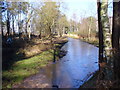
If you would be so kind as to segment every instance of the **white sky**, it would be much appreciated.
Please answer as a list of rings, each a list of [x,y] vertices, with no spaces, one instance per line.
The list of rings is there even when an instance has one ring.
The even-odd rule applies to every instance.
[[[70,2],[64,2],[67,8],[66,10],[62,10],[61,8],[61,11],[67,15],[68,19],[69,19],[73,18],[73,14],[75,14],[76,18],[77,22],[78,21],[82,18],[90,16],[95,16],[96,18],[97,14],[97,2],[94,0],[93,0],[89,1],[91,0],[87,1],[89,0],[81,1],[81,2],[77,0],[75,1],[77,2],[73,1],[75,2],[72,2],[73,0]]]
[[[97,0],[51,0],[54,1],[59,2],[57,1],[62,2],[63,2],[63,7],[65,7],[60,9],[62,12],[63,13],[67,16],[68,20],[72,19],[73,18],[73,14],[77,15],[76,16],[76,21],[78,21],[82,18],[86,17],[93,16],[97,18]],[[47,1],[47,2],[50,0],[26,0],[32,2],[36,2]],[[112,8],[110,8],[109,9],[109,13],[108,11],[109,16],[112,16]],[[112,2],[110,5],[110,7],[112,6]],[[110,2],[114,0],[109,0]]]
[[[56,1],[63,2],[63,6],[64,8],[59,9],[63,12],[62,13],[66,14],[66,15],[68,19],[69,20],[73,18],[73,14],[77,15],[76,16],[76,21],[78,21],[82,18],[90,16],[93,16],[97,18],[97,0],[51,0],[54,1],[58,2]],[[50,0],[27,0],[26,1],[35,2],[48,1]],[[109,16],[112,16],[112,9],[113,8],[109,8]],[[25,1],[25,0],[19,0],[21,1]],[[111,7],[112,3],[111,3],[110,7]],[[111,1],[113,0],[108,0]],[[14,1],[16,0],[12,0]]]
[[[62,12],[66,14],[69,20],[72,18],[73,18],[73,14],[77,15],[76,16],[76,21],[78,21],[82,18],[86,17],[93,16],[97,18],[97,0],[65,0],[64,5],[65,3],[65,7],[68,9],[61,9]],[[109,8],[108,13],[109,16],[112,16],[112,8]],[[111,7],[112,7],[112,3],[108,6]],[[109,0],[110,3],[112,0]]]

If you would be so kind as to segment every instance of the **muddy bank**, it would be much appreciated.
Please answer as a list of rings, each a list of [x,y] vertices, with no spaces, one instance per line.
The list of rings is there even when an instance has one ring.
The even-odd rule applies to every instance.
[[[93,76],[81,86],[79,87],[80,89],[83,88],[97,88],[97,83],[99,72],[98,70],[97,72],[95,72]]]

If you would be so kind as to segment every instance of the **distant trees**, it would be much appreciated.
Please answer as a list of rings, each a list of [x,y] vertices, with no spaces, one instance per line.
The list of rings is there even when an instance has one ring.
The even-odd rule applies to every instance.
[[[68,30],[66,30],[66,27],[68,29],[69,25],[69,24],[65,15],[61,15],[60,17],[59,15],[58,24],[58,34],[61,38],[62,34],[65,34]]]
[[[24,36],[25,36],[29,39],[31,38],[31,34],[39,36],[41,39],[42,37],[43,36],[50,37],[55,33],[60,35],[61,37],[65,32],[66,28],[68,28],[68,21],[65,15],[62,14],[59,9],[60,5],[60,3],[54,2],[53,1],[47,2],[42,2],[38,4],[35,3],[21,2],[7,2],[4,0],[1,3],[0,1],[1,13],[0,17],[1,23],[1,32],[3,36],[8,36],[8,37],[12,35],[12,36],[16,35],[20,37],[24,34]],[[36,7],[37,5],[40,7]],[[36,4],[36,6],[34,5]]]
[[[70,24],[72,31],[73,32],[77,33],[80,37],[86,38],[90,40],[92,38],[96,37],[97,35],[97,25],[96,27],[97,22],[96,18],[91,16],[89,17],[83,18],[79,23],[71,20],[71,26]]]
[[[28,3],[24,2],[7,2],[3,0],[1,3],[2,3],[1,8],[2,6],[2,14],[1,12],[2,19],[2,23],[1,24],[3,28],[4,26],[3,35],[5,35],[9,36],[15,34],[16,30],[15,32],[16,27],[15,26],[17,25],[14,25],[18,23],[18,29],[19,33],[22,32],[21,28],[23,27],[21,25],[23,20],[21,20],[22,14],[25,14],[26,12],[26,4]],[[6,28],[5,26],[6,24]]]
[[[52,34],[52,32],[53,34],[55,30],[53,29],[55,29],[55,25],[58,19],[58,15],[60,14],[58,11],[58,5],[57,7],[56,2],[45,2],[41,9],[41,13],[40,16],[42,20],[43,25],[46,31],[45,30],[46,34],[47,35],[51,36]]]
[[[76,32],[76,24],[77,22],[71,19],[70,22],[70,32]]]
[[[79,23],[74,20],[72,20],[68,21],[66,16],[62,13],[61,13],[60,9],[61,3],[57,2],[50,1],[48,2],[40,2],[39,4],[37,3],[19,2],[7,2],[3,0],[2,3],[3,3],[2,14],[5,17],[2,17],[2,21],[1,26],[3,33],[4,36],[8,35],[8,36],[12,35],[12,36],[16,35],[20,37],[24,34],[24,36],[25,36],[29,39],[31,38],[31,34],[39,36],[41,38],[43,37],[41,36],[49,37],[47,38],[52,37],[53,34],[57,34],[60,36],[68,32],[74,32],[78,34],[83,37],[89,37],[89,39],[94,36],[95,37],[97,32],[96,29],[96,18],[92,17],[93,16],[89,17],[83,18],[84,19],[80,22]],[[73,19],[76,19],[76,17],[77,16],[73,15]],[[4,22],[4,26],[3,24]]]

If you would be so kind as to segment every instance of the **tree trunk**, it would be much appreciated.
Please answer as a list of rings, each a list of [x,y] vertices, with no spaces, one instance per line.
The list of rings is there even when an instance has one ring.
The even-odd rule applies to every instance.
[[[112,38],[112,42],[113,52],[114,66],[114,76],[115,80],[119,79],[120,81],[120,45],[119,47],[120,40],[119,42],[120,38],[120,2],[113,2],[113,23]]]
[[[28,21],[26,19],[26,27],[25,25],[26,28],[25,29],[26,37],[28,37],[28,31],[27,33],[28,27]],[[28,18],[28,14],[26,14],[26,18]]]
[[[27,27],[28,31],[27,29],[28,33],[28,37],[30,41],[31,38],[31,34],[30,27],[30,22],[29,22]]]
[[[1,24],[0,22],[1,26],[1,32],[3,38],[4,33],[3,32],[3,28],[2,17],[2,13],[0,13],[0,20]]]
[[[18,9],[18,25],[19,37],[20,39],[21,31],[21,2],[18,2],[19,6],[18,4],[19,11]]]
[[[61,28],[63,29],[63,36],[65,33],[65,27]]]
[[[111,35],[109,31],[110,31],[110,28],[108,16],[107,14],[108,10],[108,0],[102,0],[101,9],[101,16],[102,24],[103,34],[104,40],[103,38],[104,47],[104,51],[106,52],[104,52],[106,56],[107,59],[109,59],[109,56],[112,54],[110,52],[112,44],[111,46]],[[108,60],[107,61],[108,63]]]
[[[18,26],[19,37],[20,39],[20,15],[19,14],[20,14],[18,10]]]
[[[9,11],[7,9],[7,36],[11,35],[10,34],[10,20]]]
[[[30,13],[30,7],[28,5],[28,9],[27,20],[28,18],[27,23],[27,30],[29,41],[31,38],[31,28],[30,30],[31,26],[30,15],[31,11]]]
[[[101,4],[100,0],[98,0],[97,4],[98,10],[98,22],[99,36],[99,63],[102,63],[103,61],[103,32],[101,22],[101,17],[100,13],[101,9]]]
[[[1,21],[1,29],[2,37],[4,37],[3,27],[3,23]]]
[[[92,18],[90,16],[90,23],[88,31],[88,40],[92,39],[91,38],[91,30]]]
[[[103,39],[104,49],[103,47],[104,52],[103,53],[105,57],[104,56],[105,62],[108,67],[105,67],[105,79],[109,79],[108,80],[112,79],[113,74],[112,70],[113,64],[113,60],[111,58],[111,51],[112,47],[111,40],[110,28],[108,14],[107,16],[108,10],[108,0],[102,0],[101,9],[101,19],[102,23],[103,35]]]
[[[90,24],[88,31],[88,40],[90,40],[91,36],[91,26]]]
[[[27,37],[27,32],[28,34],[27,29],[27,23],[26,21],[26,26],[25,31]]]
[[[39,36],[40,40],[42,38],[41,33],[42,35],[42,31],[40,29]]]
[[[15,34],[14,25],[14,16],[12,14],[12,24],[13,32],[13,36]]]

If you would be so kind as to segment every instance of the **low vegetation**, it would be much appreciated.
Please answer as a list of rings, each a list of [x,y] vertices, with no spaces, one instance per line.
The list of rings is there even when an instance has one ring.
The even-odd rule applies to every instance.
[[[49,63],[53,62],[54,56],[54,51],[52,47],[51,49],[51,44],[46,42],[47,46],[43,46],[43,48],[41,44],[45,43],[46,41],[46,40],[40,44],[36,45],[34,45],[30,44],[30,42],[25,44],[24,47],[26,48],[21,48],[13,54],[11,55],[15,57],[11,57],[10,56],[11,60],[8,58],[7,57],[5,63],[3,60],[3,66],[4,64],[3,71],[3,88],[11,88],[13,84],[19,83],[27,77],[31,75],[35,74],[39,72],[40,68],[42,68],[49,64]],[[60,48],[67,42],[67,38],[63,38],[64,37],[60,38],[56,38],[54,41],[54,45],[56,49],[55,56],[56,60],[59,60],[60,56],[61,58],[60,52],[61,52]],[[39,51],[35,53],[34,51],[29,52],[30,49],[34,50],[36,50],[36,48],[40,50]],[[28,53],[28,52],[32,54],[27,54],[23,56],[24,55],[20,55],[20,53]],[[41,39],[37,39],[36,41],[40,40]],[[28,47],[29,49],[25,49]],[[47,41],[49,42],[48,39]],[[17,48],[13,48],[15,49]],[[12,50],[14,51],[16,50]],[[35,39],[34,40],[35,42]],[[44,48],[45,47],[47,48]]]
[[[72,38],[79,39],[83,41],[96,46],[97,48],[99,45],[99,39],[94,37],[90,38],[91,39],[86,38],[82,38],[76,34],[68,34],[67,36]]]

